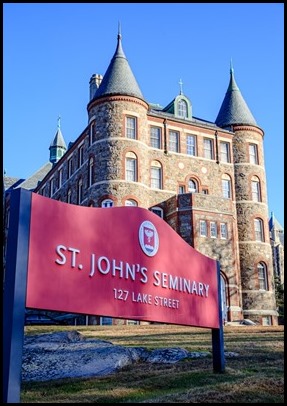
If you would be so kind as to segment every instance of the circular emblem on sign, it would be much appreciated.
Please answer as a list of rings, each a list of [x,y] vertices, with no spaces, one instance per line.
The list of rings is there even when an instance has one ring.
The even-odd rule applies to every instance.
[[[144,253],[149,256],[153,256],[157,253],[159,246],[159,240],[158,233],[154,225],[149,221],[145,221],[140,225],[139,232],[139,239],[140,245]]]

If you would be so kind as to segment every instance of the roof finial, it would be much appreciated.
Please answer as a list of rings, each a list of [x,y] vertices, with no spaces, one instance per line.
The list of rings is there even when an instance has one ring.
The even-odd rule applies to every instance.
[[[60,115],[58,115],[57,123],[57,127],[60,131],[60,119],[61,119]]]
[[[233,73],[234,71],[232,61],[232,57],[230,60],[230,73]]]
[[[118,34],[117,38],[118,40],[121,39],[122,35],[121,34],[121,25],[119,20],[118,25]]]
[[[184,94],[183,93],[182,87],[183,83],[181,79],[179,80],[180,90],[180,95]]]

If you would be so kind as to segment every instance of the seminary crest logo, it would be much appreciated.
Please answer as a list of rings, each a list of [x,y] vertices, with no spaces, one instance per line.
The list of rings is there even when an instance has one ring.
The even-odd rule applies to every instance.
[[[159,240],[158,233],[154,225],[149,221],[145,221],[140,225],[139,232],[139,239],[140,245],[144,253],[149,256],[153,256],[157,253],[159,246]]]

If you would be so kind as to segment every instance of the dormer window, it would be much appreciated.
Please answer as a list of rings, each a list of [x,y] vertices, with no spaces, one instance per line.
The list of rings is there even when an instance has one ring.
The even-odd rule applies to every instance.
[[[183,118],[187,118],[188,117],[188,113],[187,102],[185,100],[181,99],[178,102],[178,116]]]

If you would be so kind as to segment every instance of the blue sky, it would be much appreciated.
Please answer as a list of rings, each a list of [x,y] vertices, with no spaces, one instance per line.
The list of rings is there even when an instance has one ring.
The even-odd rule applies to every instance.
[[[247,104],[258,124],[264,131],[264,144],[269,211],[273,211],[280,224],[284,225],[284,193],[283,82],[284,54],[283,49],[284,3],[73,3],[4,3],[3,8],[3,89],[3,168],[8,176],[26,178],[31,175],[49,160],[49,146],[57,130],[57,117],[61,115],[61,129],[67,144],[77,138],[88,123],[87,106],[89,99],[89,80],[93,73],[104,74],[115,51],[119,20],[121,24],[123,49],[146,101],[166,106],[179,92],[179,79],[183,81],[183,92],[192,102],[194,116],[215,122],[229,82],[230,59],[232,60],[236,82]]]

